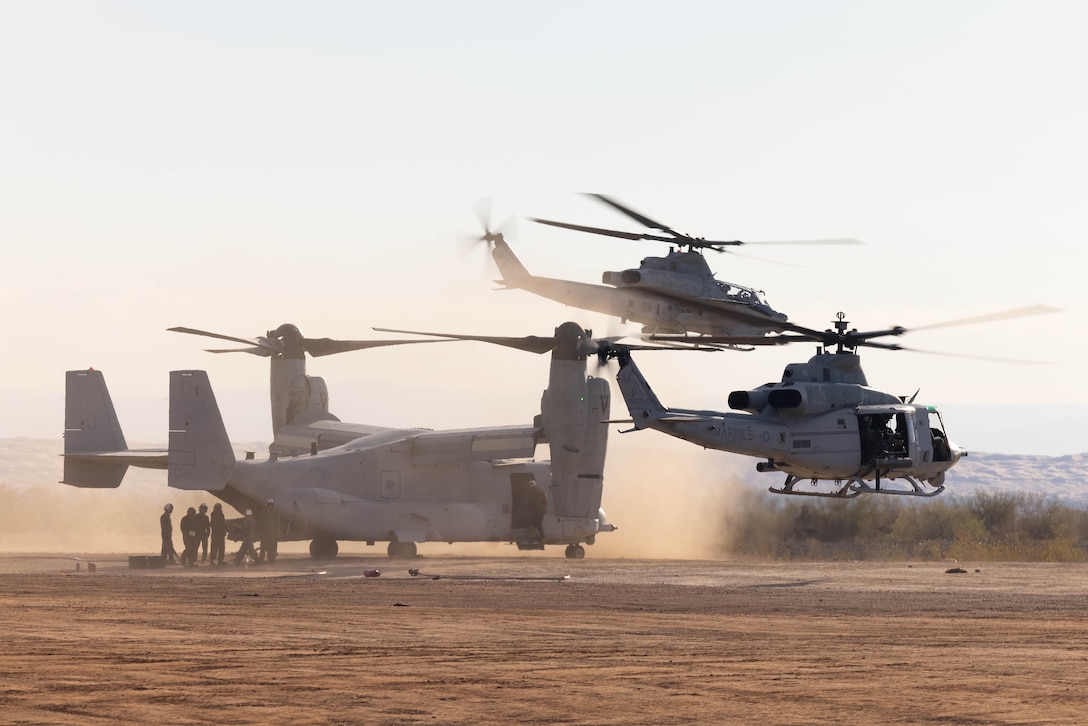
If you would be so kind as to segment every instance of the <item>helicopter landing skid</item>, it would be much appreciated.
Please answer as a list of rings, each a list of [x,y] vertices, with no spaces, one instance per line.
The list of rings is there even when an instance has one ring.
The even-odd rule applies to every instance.
[[[944,491],[944,485],[933,487],[908,476],[901,476],[891,482],[903,481],[910,485],[909,489],[890,486],[888,479],[875,486],[871,483],[857,477],[846,480],[836,480],[836,490],[818,490],[819,479],[809,479],[814,490],[795,489],[796,485],[804,479],[789,474],[781,488],[769,487],[770,493],[800,496],[809,496],[844,499],[852,499],[864,493],[873,494],[884,494],[904,496],[933,497]]]

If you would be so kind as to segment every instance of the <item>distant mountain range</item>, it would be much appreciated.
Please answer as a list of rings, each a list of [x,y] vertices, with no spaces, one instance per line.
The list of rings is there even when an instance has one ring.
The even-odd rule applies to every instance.
[[[1072,506],[1088,508],[1088,453],[1058,456],[970,453],[948,475],[946,482],[948,492],[958,496],[969,496],[976,492],[1030,492],[1042,495]]]

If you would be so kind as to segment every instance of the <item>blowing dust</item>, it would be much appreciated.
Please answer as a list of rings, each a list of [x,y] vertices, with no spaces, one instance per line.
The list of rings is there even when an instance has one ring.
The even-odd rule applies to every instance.
[[[751,484],[741,480],[747,460],[709,452],[649,431],[612,438],[606,470],[603,503],[609,521],[619,527],[615,532],[599,534],[594,545],[587,548],[587,557],[698,559],[726,556],[732,523],[752,507]],[[185,492],[167,487],[164,472],[130,469],[121,486],[115,489],[83,489],[60,484],[62,476],[61,441],[10,439],[0,442],[5,464],[0,470],[0,552],[19,553],[54,552],[156,554],[160,549],[159,518],[167,501],[174,505],[175,548],[182,546],[177,526],[188,507],[217,501],[205,492]],[[460,544],[428,543],[419,548],[422,555],[461,554],[487,556],[525,555],[506,543]],[[384,557],[385,545],[343,542],[342,552]],[[307,552],[307,542],[281,544],[283,551]],[[561,547],[549,547],[541,556],[561,556]]]
[[[741,481],[742,463],[732,457],[702,450],[682,441],[648,431],[612,438],[606,467],[603,504],[609,522],[618,526],[618,531],[600,534],[586,556],[682,559],[710,559],[726,555],[731,521],[740,514],[740,503],[750,501],[740,495],[748,485]]]

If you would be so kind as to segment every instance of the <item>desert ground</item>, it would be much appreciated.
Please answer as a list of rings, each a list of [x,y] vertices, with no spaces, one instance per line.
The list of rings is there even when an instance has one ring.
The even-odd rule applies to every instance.
[[[0,626],[5,650],[0,666],[0,720],[12,724],[199,723],[527,724],[828,723],[1083,723],[1088,716],[1088,620],[1084,617],[1087,565],[960,563],[789,563],[726,561],[433,556],[402,560],[350,555],[319,563],[301,554],[284,554],[274,566],[129,569],[127,555],[17,555],[0,555]]]

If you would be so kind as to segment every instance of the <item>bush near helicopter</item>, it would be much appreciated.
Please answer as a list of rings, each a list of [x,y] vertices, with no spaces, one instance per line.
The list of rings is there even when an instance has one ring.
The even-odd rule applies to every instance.
[[[602,313],[642,324],[644,333],[714,335],[762,335],[786,330],[787,316],[769,306],[762,292],[750,287],[717,280],[701,250],[725,252],[727,248],[744,245],[807,244],[860,244],[856,239],[840,239],[770,242],[710,241],[680,233],[633,210],[610,197],[600,194],[588,194],[647,227],[662,232],[658,234],[619,231],[536,218],[530,220],[546,225],[624,239],[661,241],[672,245],[666,257],[644,257],[638,269],[604,272],[601,285],[531,275],[515,254],[502,233],[490,230],[489,211],[478,209],[484,235],[467,241],[475,244],[486,243],[502,277],[498,282],[508,288],[516,288],[581,309]]]
[[[168,470],[168,486],[185,490],[204,490],[242,512],[271,500],[281,523],[281,541],[309,540],[313,557],[335,557],[338,540],[387,542],[390,557],[415,556],[417,542],[513,542],[521,549],[543,549],[546,544],[565,544],[567,558],[581,558],[598,533],[614,530],[601,508],[610,398],[609,382],[586,375],[586,360],[598,347],[576,323],[564,323],[553,336],[532,338],[535,352],[551,352],[549,382],[533,425],[453,430],[401,429],[342,422],[328,411],[328,391],[323,379],[307,375],[305,355],[319,356],[374,347],[436,341],[346,341],[304,338],[294,325],[284,325],[253,341],[184,327],[169,330],[242,343],[247,347],[209,351],[250,353],[271,358],[271,404],[274,439],[267,459],[236,460],[205,371],[170,372],[169,447],[165,450],[129,450],[100,370],[67,371],[63,483],[81,487],[118,487],[129,466]],[[540,491],[547,493],[546,512],[533,512],[533,495]],[[550,445],[550,461],[532,460],[538,444]]]
[[[777,345],[804,342],[818,342],[817,354],[804,363],[794,363],[785,367],[780,381],[730,393],[727,403],[737,413],[664,407],[632,359],[630,347],[613,343],[601,344],[598,354],[601,361],[615,359],[621,366],[616,379],[636,430],[654,429],[701,446],[766,459],[756,464],[758,472],[783,472],[787,477],[780,488],[770,487],[773,493],[851,498],[865,493],[935,496],[944,490],[945,474],[968,452],[950,441],[937,407],[914,403],[916,395],[906,398],[869,387],[856,350],[861,347],[912,351],[898,344],[879,342],[877,338],[903,335],[909,329],[900,327],[871,331],[850,330],[841,312],[832,329],[821,331],[790,324],[788,333],[775,336],[717,336],[698,339],[705,345]],[[1036,306],[913,328],[917,330],[967,324],[1056,312],[1052,307]],[[690,338],[650,335],[651,340],[688,343]],[[795,488],[803,479],[811,481],[812,489]]]

